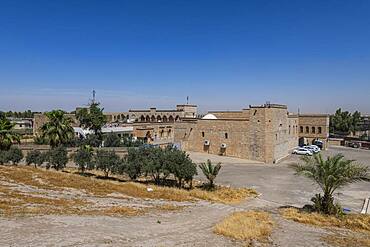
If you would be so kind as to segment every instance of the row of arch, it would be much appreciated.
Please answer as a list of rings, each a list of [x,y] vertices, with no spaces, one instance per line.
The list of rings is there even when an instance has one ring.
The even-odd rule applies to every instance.
[[[180,119],[180,118],[177,114],[175,117],[171,115],[169,117],[165,116],[161,117],[163,116],[157,115],[158,116],[152,115],[153,116],[145,115],[147,116],[141,115],[139,119],[137,120],[140,122],[170,122],[179,121]]]
[[[300,133],[304,133],[309,134],[309,133],[314,134],[321,134],[322,132],[322,127],[319,126],[319,127],[312,126],[311,128],[308,126],[300,126]]]

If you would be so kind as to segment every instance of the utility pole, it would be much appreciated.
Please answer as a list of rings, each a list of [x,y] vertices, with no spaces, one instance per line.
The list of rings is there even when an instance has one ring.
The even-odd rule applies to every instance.
[[[92,91],[93,95],[92,104],[95,104],[95,100],[96,92],[95,90]]]

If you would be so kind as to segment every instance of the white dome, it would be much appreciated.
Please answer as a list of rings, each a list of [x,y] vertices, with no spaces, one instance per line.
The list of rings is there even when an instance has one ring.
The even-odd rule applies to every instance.
[[[218,118],[214,115],[209,113],[210,114],[206,114],[202,119],[208,119],[209,120],[216,119]]]

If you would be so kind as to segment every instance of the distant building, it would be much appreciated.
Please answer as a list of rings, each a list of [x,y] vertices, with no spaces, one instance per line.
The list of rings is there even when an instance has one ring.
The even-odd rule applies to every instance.
[[[32,135],[33,131],[33,119],[31,118],[14,118],[10,117],[12,118],[7,118],[9,119],[11,123],[15,124],[14,127],[14,129],[17,133],[22,134]]]

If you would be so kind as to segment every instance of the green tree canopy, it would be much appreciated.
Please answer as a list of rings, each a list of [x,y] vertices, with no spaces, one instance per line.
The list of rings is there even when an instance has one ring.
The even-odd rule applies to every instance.
[[[332,157],[328,157],[325,161],[320,154],[310,157],[302,157],[303,164],[295,164],[291,166],[295,169],[297,175],[302,175],[312,180],[317,183],[324,193],[323,197],[319,195],[312,199],[319,207],[315,210],[328,214],[334,214],[338,212],[335,209],[333,197],[334,191],[349,184],[363,180],[369,180],[368,167],[360,165],[354,163],[354,160],[346,160],[342,154],[338,154]]]
[[[335,114],[330,117],[330,131],[335,133],[336,132],[344,132],[342,133],[354,132],[358,130],[359,128],[359,123],[361,119],[361,113],[357,111],[355,111],[352,115],[350,112],[346,111],[342,111],[342,109],[340,108],[336,110]]]
[[[100,135],[101,133],[101,129],[107,122],[106,116],[102,113],[104,109],[99,107],[100,103],[93,103],[88,107],[90,108],[83,108],[77,111],[76,115],[81,127],[94,131],[95,135]]]
[[[42,133],[41,137],[47,141],[52,148],[56,147],[60,145],[64,145],[70,142],[74,137],[74,131],[71,125],[72,121],[71,119],[66,117],[64,111],[60,110],[53,110],[53,111],[46,113],[48,120],[41,128]]]
[[[81,146],[77,151],[74,156],[74,160],[79,169],[83,174],[87,168],[88,171],[89,170],[94,168],[93,155],[93,150],[90,146],[86,145],[85,146]]]
[[[18,134],[14,132],[14,124],[4,117],[0,118],[0,150],[8,150],[12,144],[12,143],[17,142],[19,143],[20,141],[19,135]]]
[[[66,148],[62,146],[58,146],[51,149],[47,154],[46,159],[48,162],[47,168],[53,168],[56,170],[61,170],[65,168],[68,161],[68,153]]]
[[[221,168],[221,163],[219,162],[218,164],[214,165],[212,164],[211,160],[208,159],[206,163],[201,163],[199,166],[201,169],[203,173],[209,181],[209,187],[212,188],[214,187],[214,181],[218,174]]]
[[[95,159],[95,168],[104,172],[105,177],[108,177],[109,173],[116,173],[117,169],[121,166],[122,161],[119,157],[114,151],[98,150]]]

